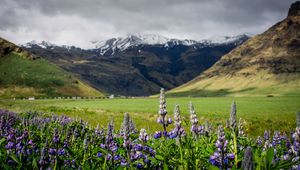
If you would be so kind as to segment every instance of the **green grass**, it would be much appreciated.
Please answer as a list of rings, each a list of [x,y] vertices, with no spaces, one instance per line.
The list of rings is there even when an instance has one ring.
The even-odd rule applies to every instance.
[[[189,101],[192,101],[196,110],[199,119],[202,124],[207,120],[214,123],[216,125],[221,123],[224,124],[229,117],[231,104],[233,100],[237,102],[238,117],[240,117],[247,121],[246,127],[249,134],[252,135],[262,134],[265,129],[286,131],[287,132],[294,129],[296,125],[296,114],[300,109],[300,97],[214,97],[208,97],[206,98],[167,98],[168,115],[173,117],[173,109],[176,103],[180,106],[182,114],[186,121],[186,128],[189,120],[188,109],[188,105]],[[158,98],[137,98],[135,99],[116,99],[94,100],[45,100],[27,101],[23,100],[17,101],[0,101],[0,108],[3,108],[15,111],[33,111],[52,112],[60,114],[63,113],[72,117],[79,117],[94,125],[98,123],[105,127],[107,123],[112,117],[115,121],[117,128],[119,128],[123,117],[124,112],[129,112],[139,128],[145,128],[151,131],[159,130],[160,126],[156,122],[158,107]]]
[[[22,57],[22,54],[13,52],[5,56],[0,58],[0,95],[2,98],[17,97],[40,96],[52,96],[73,95],[71,94],[82,96],[81,93],[87,91],[91,89],[86,86],[71,75],[60,68],[54,65],[43,59],[37,59],[33,60]]]

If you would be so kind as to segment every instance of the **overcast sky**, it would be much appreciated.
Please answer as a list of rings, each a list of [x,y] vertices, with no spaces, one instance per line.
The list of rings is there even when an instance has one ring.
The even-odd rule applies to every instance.
[[[86,48],[90,46],[90,41],[103,40],[133,33],[146,34],[159,34],[170,38],[191,39],[198,40],[216,36],[229,35],[236,35],[244,33],[258,34],[263,32],[272,25],[286,17],[290,4],[295,0],[0,0],[0,36],[18,44],[28,42],[32,40],[44,40],[59,44],[74,45]]]

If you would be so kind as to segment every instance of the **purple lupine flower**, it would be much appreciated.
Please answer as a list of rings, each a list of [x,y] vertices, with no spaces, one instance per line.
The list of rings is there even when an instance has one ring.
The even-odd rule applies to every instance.
[[[143,169],[145,167],[140,163],[137,164],[137,169]]]
[[[101,143],[100,146],[100,147],[104,149],[105,148],[106,148],[105,144]]]
[[[143,142],[147,142],[149,140],[149,136],[147,134],[145,129],[143,127],[140,131],[139,138],[139,140]]]
[[[167,123],[170,124],[172,124],[172,119],[170,118],[169,117]]]
[[[121,166],[127,166],[128,164],[126,160],[124,159],[122,159],[121,162]]]
[[[17,151],[21,151],[23,147],[21,142],[20,142],[16,144],[16,149]]]
[[[113,120],[111,120],[111,121],[108,125],[107,133],[106,138],[106,146],[108,146],[112,141],[113,143],[113,127],[114,129],[113,124]]]
[[[120,132],[120,133],[124,140],[123,145],[124,147],[128,147],[130,143],[130,135],[129,122],[130,118],[128,113],[126,112],[124,115],[124,117]]]
[[[259,137],[257,138],[256,142],[258,146],[262,146],[263,141],[261,136],[257,136]]]
[[[7,145],[4,147],[7,149],[13,149],[14,147],[14,142],[9,141]]]
[[[110,160],[111,158],[111,154],[108,154],[107,156],[107,160]]]
[[[156,139],[161,138],[162,134],[162,132],[158,131],[155,132],[153,137]]]
[[[129,129],[131,133],[136,133],[137,132],[136,127],[134,122],[130,117],[129,122]]]
[[[163,117],[167,114],[166,103],[165,96],[165,92],[163,88],[160,90],[160,101],[159,110],[159,114]]]
[[[135,150],[138,151],[142,151],[143,149],[143,145],[139,144],[136,144],[134,147]]]
[[[163,119],[160,117],[157,118],[157,123],[162,124],[163,124]]]
[[[270,133],[266,130],[265,130],[264,134],[264,138],[265,142],[267,139],[268,141],[270,137]]]
[[[98,152],[97,155],[98,158],[102,157],[102,153],[100,152]]]
[[[194,137],[196,137],[198,130],[198,126],[197,128],[198,121],[195,110],[194,111],[194,107],[191,101],[189,104],[190,119],[191,125],[191,132],[192,132]]]
[[[169,138],[173,139],[173,138],[185,136],[185,131],[181,125],[181,121],[180,110],[178,105],[175,105],[174,112],[174,124],[175,126],[173,130],[172,130],[168,136],[169,136]]]
[[[109,146],[109,148],[112,152],[116,152],[118,149],[118,147],[116,143],[112,142]]]
[[[29,140],[28,144],[30,145],[34,145],[33,141],[31,140]]]
[[[291,146],[290,147],[290,151],[293,155],[298,156],[300,155],[300,128],[298,127],[297,127],[295,132],[293,133],[292,138],[293,141]]]
[[[163,127],[164,133],[163,133],[166,138],[167,136],[166,137],[167,132],[166,128],[169,124],[169,122],[168,122],[166,117],[167,113],[166,105],[165,92],[163,88],[160,91],[160,97],[159,112],[158,110],[159,115],[159,119],[156,121],[164,126]]]
[[[119,161],[121,158],[121,156],[119,155],[115,155],[114,158],[115,161]]]
[[[10,133],[7,137],[7,140],[10,141],[14,139],[14,133]]]
[[[280,144],[282,139],[281,134],[280,136],[280,132],[276,131],[274,131],[274,134],[272,140],[272,146],[274,147]]]
[[[235,157],[236,156],[232,153],[228,153],[227,148],[228,142],[225,137],[225,133],[223,127],[221,126],[219,126],[218,131],[218,138],[215,144],[215,146],[218,148],[212,156],[210,156],[209,162],[214,165],[220,167],[218,168],[226,169],[231,167],[231,162]]]
[[[242,161],[242,169],[249,170],[253,170],[254,168],[253,161],[254,163],[253,159],[253,155],[252,150],[250,146],[249,146],[245,149],[244,156],[244,157]]]
[[[56,144],[60,142],[59,135],[58,134],[58,130],[56,129],[54,129],[54,135],[52,141],[55,145]]]
[[[264,150],[266,150],[270,148],[271,147],[270,136],[270,132],[269,132],[265,130],[264,135],[265,144],[264,145]]]
[[[238,136],[242,136],[241,137],[245,136],[244,127],[245,121],[241,118],[240,117],[238,124]]]
[[[198,127],[197,131],[199,135],[204,135],[205,133],[205,127],[202,125],[198,126]]]
[[[65,154],[65,149],[63,148],[59,148],[57,153],[58,153],[59,156],[61,156]]]
[[[51,147],[48,151],[49,154],[51,155],[55,155],[56,153],[56,149],[52,148]]]

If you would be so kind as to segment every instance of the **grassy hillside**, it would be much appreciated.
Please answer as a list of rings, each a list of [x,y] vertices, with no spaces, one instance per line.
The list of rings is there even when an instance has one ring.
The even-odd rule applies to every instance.
[[[294,13],[289,11],[289,15],[287,18],[273,26],[265,32],[250,39],[243,44],[222,57],[219,61],[210,68],[191,81],[168,92],[169,95],[178,96],[225,96],[229,95],[240,96],[272,96],[299,96],[300,94],[300,12]]]
[[[102,96],[103,94],[85,84],[70,74],[64,71],[58,67],[42,59],[30,59],[23,55],[25,53],[13,51],[1,57],[0,58],[0,98],[22,97],[37,96],[43,97],[50,96]]]

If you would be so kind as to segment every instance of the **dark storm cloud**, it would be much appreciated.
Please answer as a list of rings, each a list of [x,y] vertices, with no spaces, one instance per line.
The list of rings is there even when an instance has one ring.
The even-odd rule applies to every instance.
[[[101,40],[112,37],[125,35],[131,33],[155,33],[164,35],[168,37],[198,39],[206,38],[217,35],[235,35],[247,32],[255,34],[260,33],[286,16],[288,9],[293,0],[180,0],[63,0],[0,0],[0,36],[7,38],[18,43],[22,43],[33,39],[42,40],[46,40],[62,44],[73,44],[81,46],[86,46],[90,40]]]

